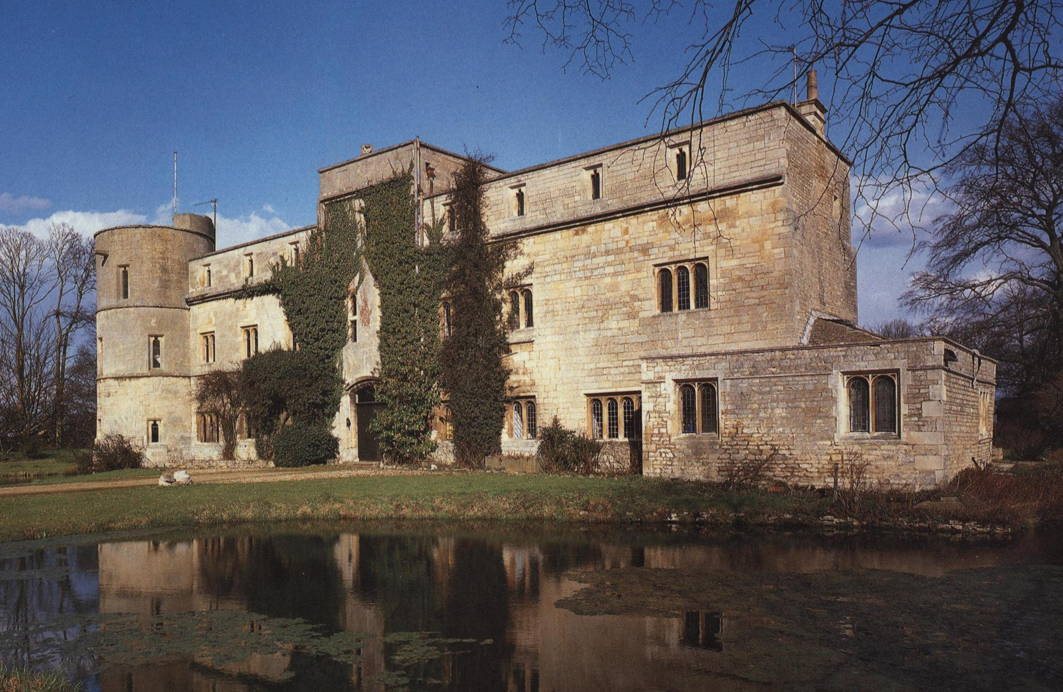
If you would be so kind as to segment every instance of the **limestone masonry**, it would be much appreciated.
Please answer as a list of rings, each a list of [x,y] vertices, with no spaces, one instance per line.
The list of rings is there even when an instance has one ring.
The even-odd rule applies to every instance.
[[[854,477],[920,487],[938,484],[964,468],[990,461],[996,362],[945,338],[888,340],[857,327],[856,258],[850,242],[849,161],[823,135],[825,109],[813,93],[796,107],[778,101],[688,127],[513,172],[492,169],[485,192],[486,216],[494,240],[514,243],[518,250],[506,269],[514,285],[505,298],[510,311],[509,400],[502,442],[506,455],[534,455],[538,430],[553,419],[604,441],[607,464],[656,476],[715,480],[763,467],[763,474],[793,483],[827,485]],[[213,225],[207,217],[178,213],[172,227],[126,225],[97,233],[98,435],[120,433],[141,442],[155,465],[221,464],[217,425],[197,412],[192,394],[196,377],[217,368],[234,368],[255,351],[291,346],[291,335],[276,297],[239,298],[242,287],[266,279],[279,256],[296,257],[312,226],[217,251]],[[413,167],[423,223],[449,220],[448,189],[464,158],[415,140],[321,169],[318,219],[327,202],[358,199],[359,191]],[[367,426],[380,406],[372,391],[378,360],[379,299],[370,276],[349,301],[351,328],[341,363],[348,390],[333,422],[343,461],[379,460],[379,449]],[[450,425],[446,403],[432,416],[439,462],[448,460]],[[255,463],[254,444],[241,424],[237,464]],[[446,302],[439,306],[444,339],[452,316]]]

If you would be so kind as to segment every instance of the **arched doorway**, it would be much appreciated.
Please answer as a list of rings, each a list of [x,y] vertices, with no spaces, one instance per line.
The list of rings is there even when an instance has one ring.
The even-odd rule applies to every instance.
[[[351,395],[356,413],[358,457],[359,461],[382,461],[378,437],[369,429],[373,420],[384,404],[376,400],[374,384],[370,383],[360,387]]]

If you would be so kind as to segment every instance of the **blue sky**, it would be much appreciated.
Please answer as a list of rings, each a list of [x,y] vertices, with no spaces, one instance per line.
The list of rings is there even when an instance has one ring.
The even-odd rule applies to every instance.
[[[673,39],[679,16],[636,28],[634,62],[604,81],[563,67],[566,55],[541,49],[539,40],[529,34],[523,48],[504,44],[506,7],[502,0],[449,3],[394,1],[276,2],[272,0],[205,2],[0,0],[0,44],[5,47],[0,69],[0,224],[42,229],[52,220],[65,220],[87,234],[116,223],[167,222],[172,210],[172,151],[179,150],[179,210],[209,213],[210,206],[192,207],[193,203],[219,197],[219,247],[314,221],[318,168],[356,156],[365,141],[379,147],[419,137],[455,152],[479,149],[496,156],[495,165],[511,170],[654,132],[648,105],[636,103],[645,93],[675,75],[683,63],[682,46]],[[860,254],[861,322],[874,323],[890,318],[910,267],[902,269],[909,245],[890,236],[865,245]],[[734,83],[755,77],[736,73]]]

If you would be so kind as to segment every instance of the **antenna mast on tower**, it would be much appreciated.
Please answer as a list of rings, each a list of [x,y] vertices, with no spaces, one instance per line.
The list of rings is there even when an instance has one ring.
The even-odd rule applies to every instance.
[[[213,204],[213,221],[216,233],[217,229],[217,207],[218,199],[214,198],[203,202],[194,204],[193,206],[202,206],[208,204]]]

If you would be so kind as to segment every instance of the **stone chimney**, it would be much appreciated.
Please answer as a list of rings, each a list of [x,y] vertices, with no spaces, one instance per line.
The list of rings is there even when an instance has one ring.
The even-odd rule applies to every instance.
[[[373,145],[366,143],[361,146],[360,156],[364,156],[373,153],[374,149]]]
[[[807,76],[806,100],[797,103],[797,110],[820,136],[825,136],[825,117],[827,110],[823,103],[818,99],[818,83],[816,70],[810,70]]]

